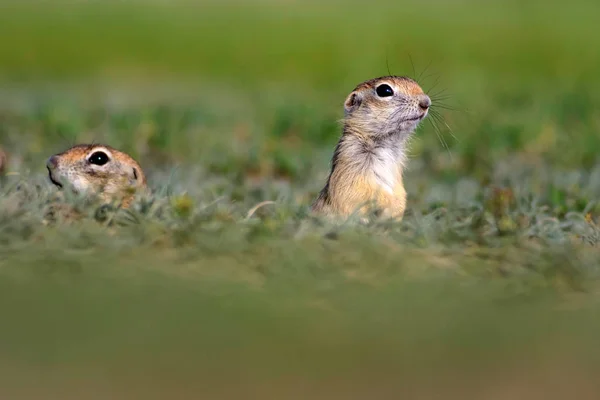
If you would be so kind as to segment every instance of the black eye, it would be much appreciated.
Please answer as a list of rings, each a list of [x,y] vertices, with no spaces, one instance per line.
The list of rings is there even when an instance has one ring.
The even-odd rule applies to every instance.
[[[93,164],[101,166],[105,164],[109,161],[109,158],[104,152],[98,151],[92,154],[88,159],[91,164]]]
[[[382,84],[376,88],[376,92],[379,97],[388,97],[393,95],[394,94],[393,90],[390,86],[386,84]]]

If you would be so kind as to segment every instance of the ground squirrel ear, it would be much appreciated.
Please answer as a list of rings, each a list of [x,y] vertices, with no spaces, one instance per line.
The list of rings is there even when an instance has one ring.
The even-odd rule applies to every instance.
[[[132,168],[133,176],[135,180],[138,180],[138,175],[137,170],[134,166],[134,168]]]
[[[346,113],[349,113],[357,109],[360,105],[362,100],[360,95],[356,92],[352,92],[346,99],[344,103],[344,108]]]

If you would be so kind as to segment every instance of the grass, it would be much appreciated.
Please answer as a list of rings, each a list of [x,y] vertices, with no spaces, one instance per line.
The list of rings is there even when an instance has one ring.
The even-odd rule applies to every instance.
[[[579,398],[596,398],[598,311],[598,261],[600,254],[600,119],[599,40],[593,33],[598,5],[581,0],[565,4],[554,2],[379,2],[369,6],[358,2],[187,2],[142,4],[138,2],[2,3],[0,15],[0,143],[10,160],[0,184],[0,352],[0,391],[6,398],[189,398],[355,398],[376,397],[437,398],[563,398],[577,389]],[[360,81],[389,73],[417,76],[425,89],[447,98],[433,103],[449,126],[423,124],[413,143],[406,181],[409,197],[408,214],[400,224],[387,221],[333,226],[307,216],[308,207],[322,186],[338,134],[344,96]],[[59,201],[44,172],[46,158],[77,142],[101,141],[130,153],[143,165],[154,193],[131,210],[117,210],[78,198],[64,198],[86,216],[75,222],[52,210]]]

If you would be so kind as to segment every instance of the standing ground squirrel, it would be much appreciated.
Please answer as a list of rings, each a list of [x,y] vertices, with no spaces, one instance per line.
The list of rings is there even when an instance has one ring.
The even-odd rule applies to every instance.
[[[47,166],[50,181],[61,189],[65,185],[70,186],[75,192],[88,193],[92,192],[98,195],[102,201],[120,200],[122,207],[127,208],[135,198],[136,192],[147,189],[145,175],[139,164],[127,154],[109,146],[96,144],[80,144],[72,147],[61,153],[51,156],[47,162]]]
[[[423,91],[417,82],[407,77],[387,76],[366,81],[358,85],[347,97],[344,104],[345,116],[343,122],[343,133],[335,149],[327,182],[312,206],[312,211],[326,215],[346,217],[356,211],[364,213],[371,201],[383,216],[402,219],[406,205],[406,194],[402,176],[408,141],[418,124],[425,118],[432,101]]]

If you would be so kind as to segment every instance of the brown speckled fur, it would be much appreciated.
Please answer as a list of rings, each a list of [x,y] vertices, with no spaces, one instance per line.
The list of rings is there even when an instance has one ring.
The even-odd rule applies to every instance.
[[[92,192],[99,195],[100,199],[107,202],[115,200],[121,201],[121,206],[125,208],[129,207],[137,192],[147,189],[146,178],[140,165],[131,157],[127,154],[109,146],[98,144],[80,144],[72,147],[61,153],[52,156],[48,161],[47,165],[51,181],[59,186],[67,184],[78,192]],[[95,165],[88,161],[88,157],[97,151],[101,151],[109,155],[109,162],[101,166]]]
[[[335,149],[327,182],[312,206],[312,211],[319,214],[347,217],[354,212],[364,212],[368,204],[373,205],[386,217],[402,219],[406,206],[406,194],[402,176],[408,142],[413,132],[421,121],[427,114],[431,101],[415,81],[407,77],[387,76],[366,81],[358,85],[348,96],[344,104],[345,112],[342,135]],[[393,96],[381,97],[376,93],[376,87],[387,83],[393,90]]]

